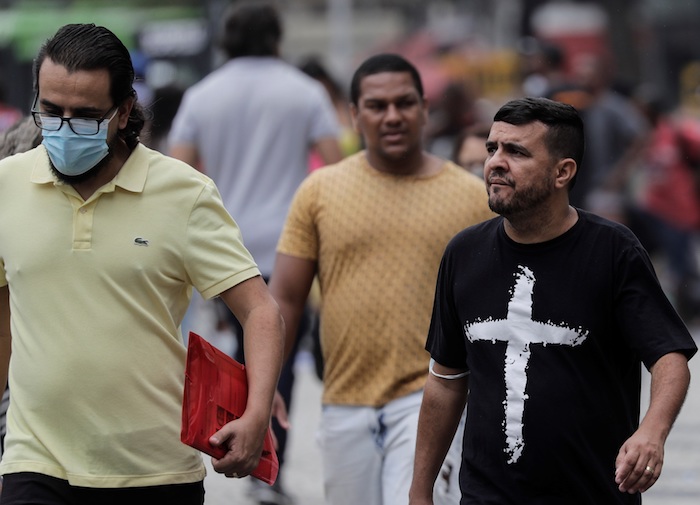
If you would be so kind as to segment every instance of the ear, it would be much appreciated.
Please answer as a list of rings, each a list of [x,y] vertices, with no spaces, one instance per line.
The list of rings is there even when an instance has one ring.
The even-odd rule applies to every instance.
[[[349,107],[353,128],[356,133],[361,134],[362,134],[361,128],[359,127],[358,120],[359,111],[357,106],[354,103],[350,102]]]
[[[428,125],[429,117],[429,101],[427,97],[423,96],[422,99],[422,104],[424,119],[424,124]]]
[[[557,163],[556,169],[555,184],[557,188],[563,188],[568,187],[578,170],[576,162],[571,158],[564,158]]]
[[[119,118],[118,125],[120,130],[124,129],[127,125],[131,111],[135,102],[135,97],[130,97],[125,99],[119,107],[118,118]]]

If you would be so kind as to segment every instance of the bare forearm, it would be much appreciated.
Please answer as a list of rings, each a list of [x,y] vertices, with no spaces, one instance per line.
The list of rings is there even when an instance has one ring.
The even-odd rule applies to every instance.
[[[690,381],[690,373],[685,356],[679,353],[670,353],[659,359],[651,369],[651,392],[649,407],[640,425],[648,427],[663,436],[664,441],[680,411],[686,396]]]
[[[419,417],[413,479],[410,494],[410,504],[432,503],[433,488],[441,466],[449,449],[465,405],[467,394],[467,378],[452,380],[439,379],[429,374],[425,389]]]
[[[284,360],[288,359],[290,356],[296,340],[299,326],[304,310],[304,304],[282,299],[278,300],[281,313],[285,323],[285,337]]]
[[[616,468],[615,479],[620,491],[630,493],[643,492],[653,486],[661,474],[664,463],[664,447],[666,439],[684,401],[690,378],[686,357],[679,353],[670,353],[659,359],[651,369],[652,376],[650,405],[638,429],[623,444],[618,453],[615,464]]]
[[[277,306],[273,305],[256,307],[250,313],[243,327],[244,335],[244,344],[246,351],[246,364],[249,386],[249,395],[246,413],[261,418],[268,419],[270,415],[270,407],[277,384],[282,364],[283,348],[281,344],[284,333],[284,324]]]
[[[296,340],[298,327],[303,313],[315,274],[317,262],[278,253],[269,285],[270,293],[278,304],[286,326],[285,348],[284,359],[288,358]]]

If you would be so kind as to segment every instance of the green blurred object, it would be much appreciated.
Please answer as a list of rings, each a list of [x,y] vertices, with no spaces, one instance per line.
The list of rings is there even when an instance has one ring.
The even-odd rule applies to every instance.
[[[177,19],[200,19],[203,15],[201,7],[171,5],[178,2],[170,2],[170,6],[152,7],[136,7],[125,2],[118,6],[111,2],[107,5],[100,2],[76,2],[70,6],[57,7],[56,2],[20,3],[17,7],[3,11],[0,17],[0,47],[11,47],[17,60],[22,61],[30,61],[34,58],[42,43],[62,26],[71,23],[93,23],[107,27],[119,37],[128,48],[136,48],[139,28],[148,22]]]

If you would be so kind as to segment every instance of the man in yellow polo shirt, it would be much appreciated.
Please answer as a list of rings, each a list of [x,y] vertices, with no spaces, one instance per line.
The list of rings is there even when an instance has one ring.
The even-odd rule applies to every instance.
[[[35,64],[36,98],[31,112],[43,135],[43,145],[0,162],[0,348],[0,388],[8,379],[12,391],[6,445],[0,469],[4,477],[2,504],[39,503],[62,505],[141,503],[203,504],[205,471],[200,454],[179,441],[185,354],[180,327],[193,287],[207,298],[220,296],[243,324],[246,334],[249,398],[245,416],[224,426],[210,441],[228,448],[226,457],[212,462],[215,470],[232,477],[250,474],[260,455],[281,363],[284,331],[278,307],[268,292],[231,216],[225,211],[213,181],[187,165],[144,147],[137,139],[145,119],[133,89],[134,72],[127,48],[109,30],[89,24],[64,26],[42,46]]]

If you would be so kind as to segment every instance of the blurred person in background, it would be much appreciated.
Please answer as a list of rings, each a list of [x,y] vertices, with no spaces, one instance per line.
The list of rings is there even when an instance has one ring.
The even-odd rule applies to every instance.
[[[622,225],[571,206],[568,197],[584,152],[584,125],[574,107],[543,98],[528,98],[508,102],[496,113],[487,144],[489,155],[484,170],[490,208],[500,216],[462,231],[447,245],[440,268],[431,325],[426,347],[434,360],[433,373],[429,374],[420,414],[411,505],[432,505],[432,487],[466,401],[468,406],[460,480],[461,505],[492,504],[544,505],[641,504],[641,494],[656,483],[664,467],[664,445],[685,398],[690,380],[688,361],[698,350],[694,340],[662,290],[648,256],[635,236]],[[650,406],[640,419],[641,365],[651,371]]]
[[[547,97],[553,89],[560,88],[568,82],[565,70],[565,51],[559,46],[551,42],[542,41],[532,37],[527,37],[519,42],[519,53],[521,57],[523,77],[521,88],[524,96]]]
[[[627,168],[627,173],[616,172],[611,175],[607,184],[613,191],[627,194],[625,217],[626,224],[635,232],[655,260],[661,255],[667,274],[662,280],[681,316],[689,323],[700,317],[700,279],[695,240],[700,229],[700,195],[697,182],[700,176],[700,124],[697,120],[676,114],[660,93],[650,85],[641,85],[634,91],[633,102],[651,125],[651,131],[639,155]]]
[[[649,124],[635,107],[629,98],[613,89],[612,63],[606,55],[592,53],[579,56],[574,64],[572,82],[552,90],[549,97],[576,106],[584,120],[586,147],[586,153],[570,195],[572,205],[591,211],[618,221],[624,220],[623,195],[604,187],[607,180],[613,172],[626,171],[643,147],[648,133]],[[569,97],[577,93],[579,98],[578,103],[566,101],[564,97],[568,93]]]
[[[418,411],[429,360],[424,348],[440,254],[451,237],[460,229],[493,216],[487,206],[483,181],[452,163],[424,150],[424,132],[428,119],[428,107],[419,73],[411,63],[396,54],[378,54],[362,62],[352,78],[350,97],[353,122],[367,149],[309,175],[297,191],[278,246],[278,253],[270,285],[287,325],[287,350],[292,347],[314,277],[317,273],[322,297],[320,335],[325,366],[320,435],[325,495],[328,505],[406,505],[412,472]],[[452,504],[458,499],[459,437],[455,438],[452,452],[445,461],[436,494],[437,503]]]
[[[0,134],[0,159],[32,149],[38,146],[42,140],[41,130],[37,128],[32,116],[27,116],[16,122],[9,128]]]
[[[229,60],[185,92],[168,138],[170,154],[199,168],[216,182],[226,207],[239,225],[247,246],[266,280],[272,272],[276,245],[295,191],[307,174],[310,151],[316,151],[324,164],[339,161],[342,156],[338,142],[339,128],[336,113],[325,89],[320,83],[281,59],[282,20],[273,3],[262,1],[239,1],[232,4],[224,14],[220,45]],[[273,488],[255,479],[250,479],[251,497],[260,504],[286,505],[290,500],[283,484],[287,431],[274,418],[273,428],[277,437],[281,472]],[[290,352],[279,382],[279,390],[289,410],[294,380],[294,352]],[[242,330],[236,320],[224,312],[228,324],[232,327],[238,343],[234,356],[238,361],[246,362]],[[306,325],[300,325],[299,332],[306,333]]]
[[[301,62],[299,66],[300,70],[321,83],[325,88],[334,107],[340,128],[339,138],[338,139],[341,150],[342,156],[345,157],[355,153],[361,149],[361,138],[354,130],[347,97],[343,90],[337,81],[329,72],[318,57],[314,56],[310,56]],[[326,164],[323,159],[316,150],[312,150],[310,161],[310,170],[312,171],[325,165]]]
[[[150,129],[148,143],[149,147],[164,153],[168,153],[169,151],[167,139],[174,119],[180,105],[184,91],[178,86],[174,84],[168,84],[154,89],[150,109],[152,116],[150,120]]]
[[[5,89],[3,84],[0,80],[0,133],[8,129],[22,118],[22,112],[18,109],[6,103]]]
[[[479,123],[463,130],[456,140],[453,148],[452,161],[482,179],[484,164],[488,156],[488,152],[486,148],[486,142],[490,129],[490,124],[483,123]]]
[[[438,102],[431,105],[430,120],[426,129],[426,146],[429,152],[443,158],[449,159],[454,142],[462,130],[480,121],[479,110],[474,92],[465,82],[450,82],[441,94]]]
[[[183,163],[143,146],[138,137],[146,120],[133,88],[134,72],[127,48],[110,30],[93,24],[66,24],[42,45],[34,64],[35,97],[31,115],[43,138],[42,145],[0,161],[0,213],[14,217],[0,221],[0,385],[10,384],[11,400],[7,415],[7,433],[0,471],[3,475],[2,504],[79,505],[137,503],[203,504],[205,467],[200,453],[180,441],[182,402],[186,350],[179,327],[194,288],[206,298],[220,296],[243,323],[251,355],[247,371],[249,391],[245,415],[225,425],[209,439],[211,444],[227,448],[225,457],[211,460],[215,470],[231,477],[248,475],[259,462],[283,352],[283,320],[231,216],[226,212],[212,180]]]

